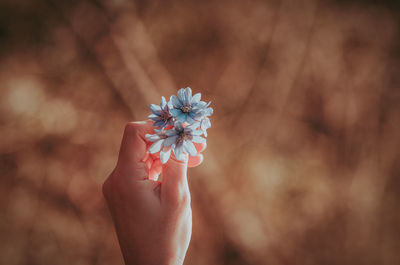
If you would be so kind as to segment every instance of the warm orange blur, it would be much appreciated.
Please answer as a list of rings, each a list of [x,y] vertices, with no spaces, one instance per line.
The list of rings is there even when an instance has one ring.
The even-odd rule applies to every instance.
[[[400,7],[395,1],[325,1],[321,0],[219,1],[141,1],[119,0],[108,1],[2,0],[0,6],[0,206],[0,265],[123,264],[110,216],[101,195],[101,185],[115,164],[124,125],[128,121],[145,119],[149,113],[148,105],[176,92],[179,88],[189,86],[212,103],[214,110],[204,164],[189,171],[194,223],[192,239],[185,265],[250,264],[284,265],[289,264],[321,265],[400,264],[400,41],[399,37]]]

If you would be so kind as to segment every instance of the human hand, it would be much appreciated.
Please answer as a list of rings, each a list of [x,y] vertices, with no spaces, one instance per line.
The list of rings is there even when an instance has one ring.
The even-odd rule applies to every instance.
[[[196,145],[198,152],[197,156],[186,158],[184,163],[172,158],[163,166],[156,156],[149,156],[147,149],[149,145],[145,139],[145,134],[153,132],[152,122],[133,122],[127,124],[122,141],[117,166],[103,185],[103,192],[109,207],[114,223],[122,252],[127,265],[136,264],[145,265],[182,264],[191,238],[192,222],[192,214],[190,206],[190,194],[187,179],[187,166],[198,166],[204,157],[199,153],[205,149],[205,144]],[[162,170],[162,182],[152,180]]]

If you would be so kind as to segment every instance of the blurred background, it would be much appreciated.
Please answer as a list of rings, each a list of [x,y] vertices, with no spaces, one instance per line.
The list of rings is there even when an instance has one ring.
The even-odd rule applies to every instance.
[[[211,103],[214,110],[204,164],[189,171],[194,223],[192,240],[185,263],[193,265],[236,264],[304,265],[337,264],[400,264],[400,41],[399,37],[400,5],[397,1],[266,0],[262,1],[169,1],[97,0],[68,1],[48,0],[1,0],[0,8],[0,265],[38,264],[124,264],[109,214],[101,195],[101,185],[115,165],[124,126],[129,121],[147,119],[149,103],[158,103],[161,95],[168,96],[188,85]]]

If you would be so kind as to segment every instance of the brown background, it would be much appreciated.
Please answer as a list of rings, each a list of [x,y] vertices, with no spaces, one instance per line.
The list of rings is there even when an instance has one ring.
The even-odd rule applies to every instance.
[[[2,0],[0,6],[0,253],[0,265],[23,264],[123,264],[110,218],[101,194],[101,185],[114,166],[124,125],[128,121],[145,119],[149,112],[148,103],[158,103],[161,95],[168,96],[188,85],[212,102],[214,109],[204,164],[189,171],[194,223],[192,240],[185,263],[193,265],[234,264],[303,264],[307,265],[338,264],[400,264],[400,90],[399,5],[394,1],[320,1],[315,0],[225,1],[113,1]]]

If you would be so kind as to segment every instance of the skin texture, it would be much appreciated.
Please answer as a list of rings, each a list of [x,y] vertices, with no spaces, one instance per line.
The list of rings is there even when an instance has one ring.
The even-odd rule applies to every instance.
[[[187,167],[193,167],[199,165],[204,157],[199,153],[207,147],[201,144],[197,145],[198,155],[187,159],[183,162],[177,160],[172,156],[166,164],[162,165],[157,156],[148,154],[147,150],[150,145],[145,139],[145,133],[153,133],[152,121],[132,122],[126,125],[122,141],[117,165],[103,185],[103,191],[113,219],[121,249],[126,265],[147,265],[182,264],[190,241],[192,228],[192,213],[190,205],[190,193],[187,180]],[[155,176],[162,172],[162,181],[155,181]]]

